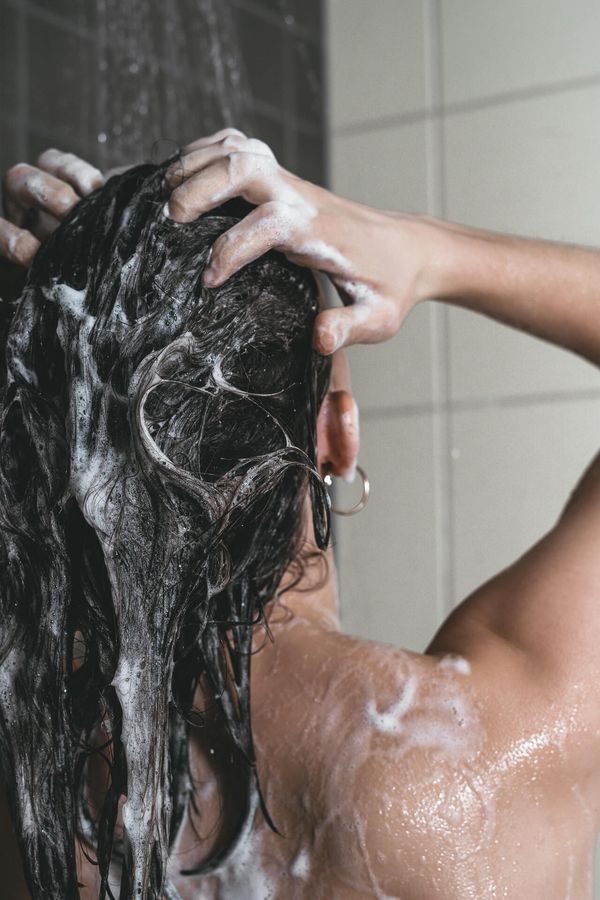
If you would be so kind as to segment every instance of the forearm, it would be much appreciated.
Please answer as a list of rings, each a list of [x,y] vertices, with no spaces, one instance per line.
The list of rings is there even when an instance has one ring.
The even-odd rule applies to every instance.
[[[425,292],[446,302],[479,312],[573,351],[596,363],[600,362],[600,251],[570,245],[512,237],[430,220],[424,223],[435,230],[435,259],[431,266]]]

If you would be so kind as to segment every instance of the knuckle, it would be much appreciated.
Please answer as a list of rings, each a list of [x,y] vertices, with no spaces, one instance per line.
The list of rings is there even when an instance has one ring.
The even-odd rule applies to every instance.
[[[71,172],[80,170],[83,161],[79,158],[73,154],[67,153],[61,156],[60,160],[62,169],[66,172]]]
[[[56,197],[57,201],[63,208],[68,209],[72,207],[78,200],[77,196],[71,187],[66,185],[58,189]]]
[[[281,200],[270,200],[263,204],[261,211],[264,216],[268,218],[280,218],[287,217],[289,213],[289,209],[288,204]]]
[[[388,322],[391,328],[395,332],[399,329],[403,320],[402,311],[398,303],[388,300],[385,305],[384,313],[384,317]]]
[[[31,168],[27,163],[19,162],[10,167],[5,174],[4,181],[5,186],[10,187],[14,185],[25,177],[26,177]]]
[[[245,139],[246,137],[244,132],[234,127],[229,127],[224,130],[224,134],[234,136],[240,137]]]
[[[57,148],[51,147],[41,152],[38,156],[36,162],[37,165],[42,165],[54,162],[62,156],[61,152]]]
[[[265,225],[269,230],[271,234],[277,233],[282,238],[289,238],[290,228],[290,210],[285,202],[278,200],[265,202],[260,208],[260,217]]]
[[[248,142],[248,149],[250,149],[255,153],[264,156],[270,157],[274,159],[275,157],[273,152],[269,145],[263,141],[259,139],[252,138]]]
[[[239,146],[243,139],[241,136],[236,133],[230,133],[223,138],[220,142],[224,148],[236,148]]]
[[[246,154],[236,151],[228,152],[225,158],[226,160],[227,172],[229,180],[232,181],[237,178],[242,178],[246,176],[247,172],[247,165]]]
[[[169,199],[169,206],[172,212],[179,216],[187,217],[191,212],[191,204],[187,192],[176,189],[171,195]]]
[[[170,165],[165,174],[166,180],[172,184],[181,184],[185,179],[185,166],[184,157],[182,157]]]

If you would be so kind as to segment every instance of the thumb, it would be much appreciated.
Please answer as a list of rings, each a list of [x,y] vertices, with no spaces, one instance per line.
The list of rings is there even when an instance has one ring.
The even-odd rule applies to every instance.
[[[315,321],[313,335],[313,348],[323,355],[330,355],[341,348],[357,342],[364,338],[365,327],[364,316],[364,310],[356,306],[330,308],[320,312]]]

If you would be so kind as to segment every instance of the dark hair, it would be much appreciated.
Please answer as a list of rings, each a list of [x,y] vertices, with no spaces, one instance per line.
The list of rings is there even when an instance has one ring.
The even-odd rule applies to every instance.
[[[198,679],[204,678],[216,696],[245,775],[239,829],[212,867],[229,853],[259,799],[266,815],[255,773],[249,700],[252,631],[289,565],[301,555],[302,506],[309,488],[318,545],[328,543],[329,515],[326,494],[315,467],[316,415],[328,381],[328,363],[311,349],[311,331],[319,300],[313,275],[273,252],[248,266],[220,288],[204,289],[201,277],[212,241],[248,210],[233,202],[187,225],[174,225],[161,211],[167,195],[162,177],[169,162],[130,169],[82,202],[38,253],[8,332],[0,412],[0,613],[0,760],[30,890],[34,898],[78,898],[74,837],[84,835],[96,848],[103,896],[113,896],[107,882],[111,858],[122,862],[121,898],[160,897],[169,850],[189,798],[188,740]],[[85,785],[89,761],[100,753],[109,767],[109,785],[97,818],[90,815]],[[126,793],[123,840],[114,841],[118,801]],[[74,643],[84,646],[83,658],[74,665]]]

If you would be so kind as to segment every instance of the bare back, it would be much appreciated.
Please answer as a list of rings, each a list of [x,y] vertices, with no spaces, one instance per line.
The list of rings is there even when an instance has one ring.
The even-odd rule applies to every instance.
[[[297,617],[275,631],[275,645],[266,647],[255,658],[253,689],[254,724],[260,773],[270,811],[282,835],[271,833],[258,813],[256,828],[242,842],[231,862],[215,876],[200,881],[176,880],[185,900],[257,900],[299,898],[400,898],[404,900],[529,897],[550,900],[589,900],[592,895],[592,861],[598,814],[598,787],[588,768],[598,742],[562,702],[552,700],[552,685],[532,678],[522,655],[491,634],[481,636],[473,658],[452,653],[413,654],[384,645],[352,638]],[[198,843],[187,859],[198,858]]]

